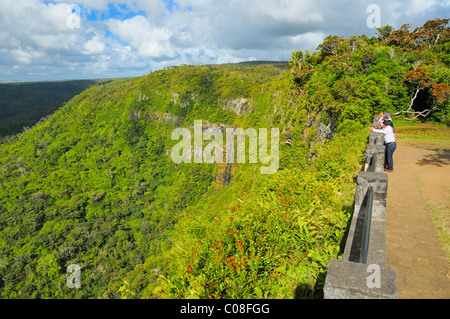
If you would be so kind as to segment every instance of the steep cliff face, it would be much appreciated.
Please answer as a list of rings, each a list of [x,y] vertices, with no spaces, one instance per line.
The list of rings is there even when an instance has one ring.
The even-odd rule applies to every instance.
[[[243,174],[242,168],[250,163],[205,163],[177,164],[171,158],[171,150],[178,141],[171,137],[175,129],[186,129],[193,133],[195,120],[202,120],[202,134],[213,127],[225,136],[226,128],[268,127],[273,125],[259,119],[271,102],[264,95],[270,96],[277,79],[284,71],[268,64],[255,67],[235,66],[169,68],[143,77],[99,84],[81,93],[50,117],[38,125],[0,145],[1,160],[0,229],[0,256],[2,283],[0,291],[4,297],[16,296],[18,291],[29,297],[72,296],[78,293],[67,288],[53,290],[68,264],[77,264],[86,269],[92,267],[92,275],[101,281],[90,282],[80,294],[85,297],[116,296],[123,276],[137,265],[142,265],[149,256],[155,257],[162,254],[171,242],[168,234],[186,209],[229,186],[236,174]],[[201,142],[202,151],[209,142],[205,140]],[[94,264],[87,260],[96,255]],[[20,289],[21,284],[27,287],[26,292]],[[27,266],[28,276],[22,269]],[[255,92],[263,94],[257,98]]]
[[[309,113],[302,106],[302,97],[295,96],[288,71],[270,65],[246,66],[231,66],[171,68],[142,77],[97,85],[77,96],[45,121],[0,147],[1,186],[0,225],[0,261],[4,267],[0,271],[5,283],[0,289],[4,297],[13,296],[19,291],[29,297],[81,296],[86,297],[118,297],[124,276],[142,276],[151,269],[167,270],[176,266],[164,267],[172,258],[174,239],[181,240],[187,234],[178,228],[184,223],[190,223],[205,214],[205,222],[211,218],[217,222],[222,214],[234,214],[244,202],[254,203],[256,196],[265,196],[265,191],[259,188],[279,173],[262,177],[260,168],[270,164],[260,156],[251,162],[251,131],[256,134],[255,154],[260,155],[263,146],[267,155],[274,155],[271,129],[276,128],[281,132],[276,162],[280,170],[309,169],[311,163],[308,159],[312,146],[331,138],[331,133],[314,112]],[[64,286],[55,290],[64,271],[71,264],[79,265],[87,275],[98,278],[76,292]],[[181,139],[173,138],[174,131],[182,129],[190,133],[188,161],[179,163],[172,159],[172,150]],[[218,149],[223,152],[222,161],[213,163],[195,162],[196,158],[204,159],[210,141],[206,137],[211,130],[223,139]],[[244,141],[244,162],[238,162],[238,137],[232,160],[227,159],[227,135],[230,129],[235,133],[241,129],[247,136]],[[147,275],[138,285],[148,297],[159,282]],[[261,144],[260,128],[268,130],[268,145]],[[304,142],[300,137],[306,127],[317,127],[318,131],[310,131]],[[198,143],[194,134],[198,122],[202,139]],[[304,113],[311,121],[299,121]],[[314,147],[315,157],[321,148]],[[207,222],[206,227],[215,225]]]

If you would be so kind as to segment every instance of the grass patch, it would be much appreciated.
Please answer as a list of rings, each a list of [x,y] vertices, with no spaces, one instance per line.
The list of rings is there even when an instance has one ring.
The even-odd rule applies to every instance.
[[[430,212],[432,220],[436,229],[438,239],[444,251],[446,258],[447,262],[450,263],[450,232],[447,225],[449,221],[448,211],[448,207],[450,207],[450,200],[447,200],[445,204],[441,206],[438,205],[431,200],[427,198],[423,189],[423,185],[419,177],[416,176],[415,178],[420,189],[428,210]]]
[[[393,118],[393,122],[395,126],[395,128],[404,127],[415,126],[417,126],[421,123],[417,120],[414,120],[410,121],[402,119],[397,119]]]
[[[427,209],[430,211],[433,221],[437,231],[438,238],[444,250],[446,257],[447,262],[450,263],[450,233],[447,226],[448,218],[448,207],[450,207],[450,201],[447,201],[446,205],[438,206],[433,202],[425,197]]]
[[[427,127],[420,127],[416,128],[403,128],[396,130],[396,132],[410,136],[424,138],[424,137],[433,139],[436,138],[440,138],[449,139],[450,137],[450,130],[448,129],[433,128]]]
[[[399,142],[412,146],[429,150],[441,152],[450,152],[450,128],[440,123],[421,123],[417,121],[413,121],[399,120],[399,123],[396,122],[395,127],[398,137]]]

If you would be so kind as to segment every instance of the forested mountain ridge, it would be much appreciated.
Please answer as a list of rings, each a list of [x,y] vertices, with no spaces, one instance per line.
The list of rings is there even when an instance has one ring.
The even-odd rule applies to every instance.
[[[67,80],[69,81],[36,82],[0,83],[0,137],[20,133],[24,127],[30,127],[36,124],[42,118],[48,116],[77,94],[97,83],[106,81],[108,80]]]
[[[277,64],[184,66],[168,68],[141,77],[99,84],[79,94],[44,122],[0,145],[0,289],[2,298],[262,298],[319,297],[329,260],[338,257],[352,209],[354,185],[353,180],[359,168],[373,115],[383,111],[424,110],[424,106],[435,107],[430,116],[437,120],[448,121],[449,112],[448,93],[450,46],[447,21],[434,20],[415,30],[380,28],[378,39],[359,36],[346,39],[330,35],[315,53],[294,52],[288,70]],[[278,173],[260,175],[260,163],[209,164],[205,163],[174,163],[169,153],[177,142],[170,137],[175,128],[192,128],[195,120],[201,120],[205,127],[279,128],[280,133]],[[81,287],[72,289],[66,284],[67,268],[71,263],[81,267]]]

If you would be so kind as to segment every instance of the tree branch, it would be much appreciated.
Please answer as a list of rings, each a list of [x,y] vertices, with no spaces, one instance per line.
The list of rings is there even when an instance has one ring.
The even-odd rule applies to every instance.
[[[395,114],[393,115],[397,115],[403,113],[417,113],[415,117],[413,118],[403,118],[406,120],[413,120],[419,117],[420,116],[426,117],[427,116],[439,106],[436,104],[430,109],[426,109],[420,112],[408,111],[402,111],[398,112]],[[424,114],[425,113],[427,114]]]
[[[410,110],[412,107],[416,98],[417,98],[418,92],[419,92],[421,88],[418,86],[415,93],[414,97],[413,97],[409,106],[407,110],[405,111],[400,111],[393,114],[393,116],[398,115],[404,113],[416,113],[414,112],[410,112]]]
[[[408,109],[405,111],[400,111],[391,115],[395,116],[393,115],[398,115],[404,113],[416,113],[410,111],[418,94],[419,94],[420,89],[419,85],[416,90],[416,94],[415,92],[413,99],[412,97],[411,102],[409,105]]]

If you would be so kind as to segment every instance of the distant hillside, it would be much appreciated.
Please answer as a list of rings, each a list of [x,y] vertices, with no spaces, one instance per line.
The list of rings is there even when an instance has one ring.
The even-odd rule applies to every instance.
[[[98,80],[72,80],[68,81],[11,83],[0,83],[0,136],[15,134],[21,132],[23,127],[31,127],[42,118],[52,113],[73,97],[94,84],[98,83]]]
[[[258,60],[256,61],[247,61],[236,63],[239,65],[258,65],[263,64],[277,66],[281,68],[288,68],[289,66],[289,62],[285,61],[270,61]]]

